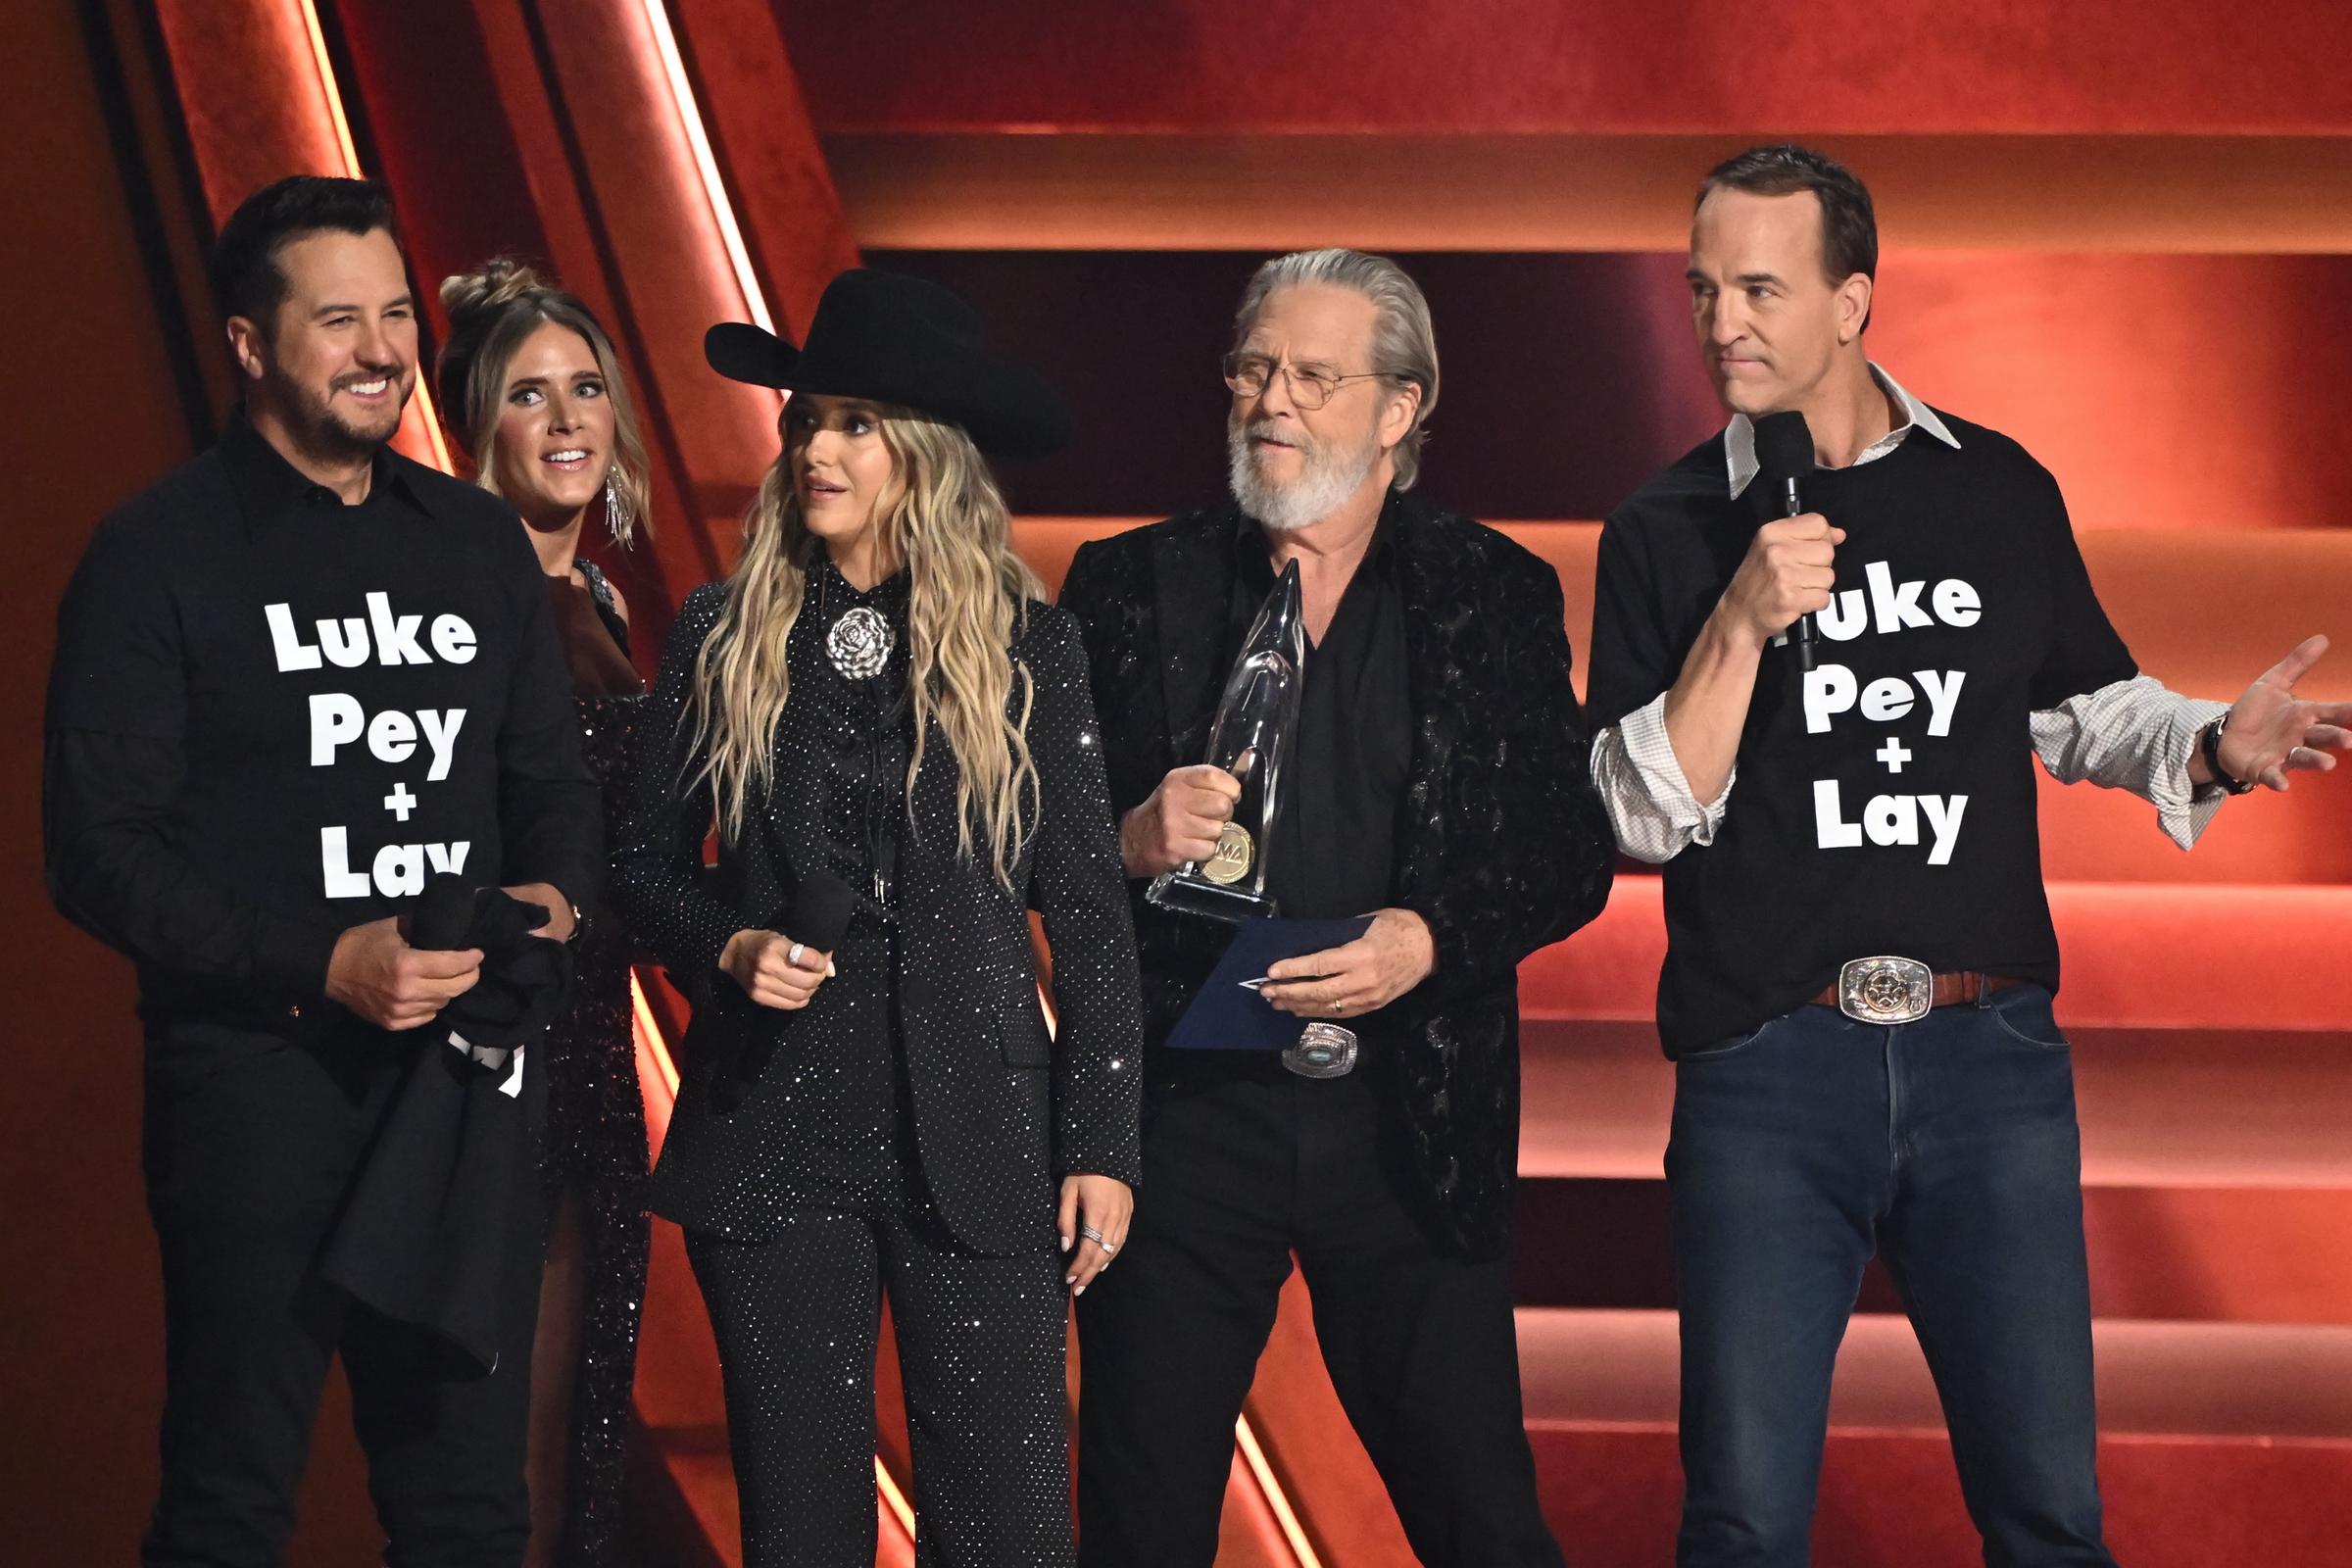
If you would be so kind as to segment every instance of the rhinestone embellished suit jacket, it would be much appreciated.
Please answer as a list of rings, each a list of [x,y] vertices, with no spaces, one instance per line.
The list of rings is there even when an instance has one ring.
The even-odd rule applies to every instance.
[[[1614,860],[1614,838],[1588,772],[1589,736],[1572,686],[1561,591],[1553,568],[1494,529],[1396,496],[1394,568],[1405,614],[1414,741],[1391,904],[1421,913],[1434,935],[1438,965],[1427,981],[1366,1022],[1397,1061],[1401,1115],[1425,1197],[1425,1220],[1441,1243],[1469,1255],[1492,1255],[1503,1248],[1517,1158],[1519,1102],[1517,962],[1592,919],[1606,902]],[[1059,600],[1084,625],[1115,811],[1141,805],[1172,767],[1200,762],[1224,681],[1235,510],[1228,503],[1089,544],[1076,554]],[[1168,1073],[1163,1041],[1207,975],[1229,935],[1218,923],[1148,905],[1141,879],[1129,883],[1143,963],[1148,1086]]]
[[[1002,1254],[1052,1244],[1057,1179],[1083,1171],[1138,1182],[1141,1029],[1135,946],[1080,637],[1073,619],[1054,607],[1032,603],[1010,652],[1034,684],[1025,731],[1043,795],[1008,893],[983,858],[957,855],[956,759],[935,721],[912,792],[912,829],[902,833],[895,910],[901,950],[896,997],[922,1177],[940,1216],[964,1246]],[[630,925],[698,1004],[684,1047],[683,1083],[653,1188],[654,1210],[686,1226],[752,1241],[774,1235],[787,1218],[771,1180],[782,1151],[760,1112],[774,1098],[756,1090],[734,1113],[721,1113],[710,1091],[748,1029],[781,1033],[772,1068],[803,1053],[872,1046],[793,1036],[795,1013],[755,1007],[715,966],[726,941],[743,927],[776,929],[790,904],[791,871],[759,824],[804,804],[757,801],[741,842],[722,842],[714,875],[702,875],[702,845],[712,814],[708,789],[680,794],[681,720],[696,656],[723,603],[717,584],[695,589],[682,608],[641,725],[615,842],[612,895]],[[1051,950],[1058,1029],[1051,1036],[1040,1008],[1027,914],[1040,909]],[[1024,685],[1016,674],[1007,717],[1020,719]]]

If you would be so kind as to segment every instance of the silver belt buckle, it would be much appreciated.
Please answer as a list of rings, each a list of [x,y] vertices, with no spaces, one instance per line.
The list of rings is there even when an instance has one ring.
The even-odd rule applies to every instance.
[[[1933,997],[1933,971],[1923,961],[1897,956],[1876,956],[1852,959],[1841,965],[1838,984],[1839,1009],[1844,1015],[1867,1024],[1893,1025],[1917,1021],[1931,1011]]]
[[[1354,1068],[1358,1054],[1358,1038],[1355,1032],[1334,1023],[1318,1021],[1306,1025],[1298,1043],[1282,1052],[1282,1062],[1288,1070],[1302,1077],[1328,1079],[1347,1075]]]

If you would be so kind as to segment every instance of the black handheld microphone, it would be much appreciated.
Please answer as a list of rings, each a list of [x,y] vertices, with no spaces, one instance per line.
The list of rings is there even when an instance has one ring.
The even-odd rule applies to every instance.
[[[1801,499],[1801,481],[1816,468],[1814,446],[1802,412],[1789,411],[1761,416],[1753,421],[1754,446],[1762,482],[1770,486],[1764,498],[1780,517],[1795,516],[1806,511]],[[1800,615],[1790,632],[1800,671],[1811,672],[1818,660],[1817,631],[1812,613]]]
[[[496,889],[473,886],[455,873],[437,873],[430,877],[402,916],[401,934],[411,947],[425,951],[454,951],[476,947],[492,953],[504,951],[546,924],[550,913],[545,906],[513,898]]]
[[[800,878],[781,925],[783,933],[811,952],[830,953],[836,949],[848,929],[856,905],[856,893],[845,880],[820,868]],[[778,1036],[773,1019],[762,1018],[756,1032],[746,1037],[712,1086],[712,1101],[721,1114],[734,1112],[758,1083],[775,1050]]]
[[[467,937],[473,922],[475,903],[473,888],[458,875],[443,872],[430,878],[404,915],[403,936],[412,948],[426,951],[456,951],[468,947]]]

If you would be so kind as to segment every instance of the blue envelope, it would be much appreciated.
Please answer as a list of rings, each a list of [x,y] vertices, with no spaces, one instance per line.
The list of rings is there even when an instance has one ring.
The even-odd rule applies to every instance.
[[[1307,1020],[1280,1011],[1240,982],[1264,976],[1270,965],[1283,959],[1341,946],[1361,937],[1371,924],[1371,915],[1338,919],[1256,919],[1241,923],[1234,938],[1190,1007],[1178,1021],[1165,1044],[1172,1049],[1282,1051],[1297,1044]]]

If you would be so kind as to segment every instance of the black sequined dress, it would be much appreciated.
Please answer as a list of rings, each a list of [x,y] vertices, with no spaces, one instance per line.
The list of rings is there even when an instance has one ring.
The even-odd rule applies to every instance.
[[[645,1203],[649,1147],[635,1051],[629,970],[633,946],[615,913],[599,907],[579,948],[572,997],[546,1039],[550,1100],[545,1172],[556,1197],[574,1200],[579,1217],[585,1296],[566,1458],[563,1538],[557,1559],[565,1568],[602,1568],[616,1561],[624,1507],[624,1470],[639,1322],[651,1234]],[[627,632],[603,572],[584,559],[574,563],[586,586],[551,578],[552,609],[573,676],[584,754],[604,795],[607,822],[613,821],[644,687],[629,664]]]

